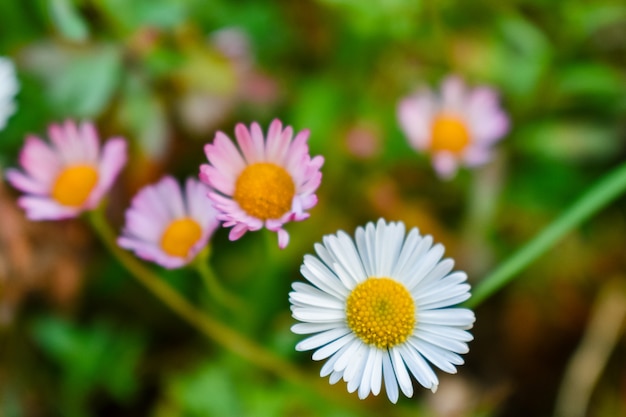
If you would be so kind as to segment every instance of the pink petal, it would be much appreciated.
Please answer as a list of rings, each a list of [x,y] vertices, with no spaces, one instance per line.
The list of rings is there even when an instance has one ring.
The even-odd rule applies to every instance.
[[[250,133],[255,149],[256,153],[261,161],[266,161],[265,150],[265,143],[263,133],[261,128],[258,123],[254,122],[251,126]]]
[[[245,168],[245,164],[239,152],[234,146],[229,138],[222,133],[218,131],[212,145],[207,145],[205,148],[206,155],[209,161],[222,175],[231,180],[235,181],[239,173]]]
[[[262,143],[260,144],[261,148],[259,149],[253,140],[246,126],[240,123],[236,125],[235,130],[235,134],[237,141],[247,163],[252,164],[263,160],[263,154]]]
[[[18,199],[18,205],[26,211],[26,216],[31,220],[58,220],[76,217],[80,214],[81,210],[76,208],[63,206],[48,198],[31,196],[23,196]]]
[[[248,230],[246,226],[242,224],[239,224],[234,227],[231,230],[229,234],[229,241],[233,241],[237,240],[243,236]]]
[[[34,179],[51,187],[62,165],[58,155],[43,141],[33,136],[29,136],[26,140],[25,144],[20,153],[20,164],[28,174]]]
[[[287,152],[293,131],[292,127],[288,125],[283,133],[282,124],[279,119],[274,119],[271,124],[268,131],[265,155],[267,161],[282,164],[282,159]]]
[[[6,173],[6,177],[9,182],[14,187],[24,192],[39,195],[48,195],[50,191],[49,187],[47,184],[39,182],[23,174],[19,171],[15,169],[7,169]]]
[[[472,134],[476,141],[486,146],[491,145],[504,137],[509,129],[509,121],[507,116],[503,111],[495,110],[482,110],[484,111],[474,110],[469,118],[469,127]]]
[[[289,236],[288,231],[287,233],[285,229],[279,229],[278,232],[278,245],[280,249],[284,249],[288,244],[289,242]]]
[[[464,161],[465,165],[472,167],[479,166],[484,164],[488,162],[491,158],[491,153],[489,149],[480,146],[470,147],[472,148],[467,149],[464,155]]]
[[[464,82],[458,76],[449,76],[443,81],[441,89],[441,107],[442,111],[456,113],[461,113],[466,106],[466,88]]]
[[[437,154],[433,155],[432,159],[435,170],[440,178],[448,180],[454,177],[458,169],[458,162],[456,156],[449,152],[438,152]]]
[[[163,232],[167,224],[163,222],[159,222],[158,219],[152,216],[148,216],[143,212],[139,210],[130,208],[126,214],[125,227],[124,234],[137,237],[144,241],[152,242],[154,244],[159,244]]]
[[[181,218],[187,215],[182,193],[178,183],[172,176],[165,176],[156,186],[156,190],[159,195],[159,199],[168,212],[168,217],[173,220]]]
[[[207,230],[210,236],[219,224],[216,217],[217,213],[213,206],[211,201],[208,197],[208,187],[199,182],[189,178],[186,183],[186,199],[189,215],[200,222],[204,230]]]
[[[173,269],[181,267],[189,261],[184,258],[170,256],[165,253],[157,246],[151,243],[123,236],[120,236],[117,241],[120,246],[126,249],[132,250],[135,254],[135,255],[144,260],[156,263],[168,269]]]
[[[98,134],[95,127],[93,123],[85,122],[80,126],[80,137],[82,137],[82,145],[84,149],[84,156],[87,162],[94,164],[98,163],[99,155],[99,143]]]
[[[401,101],[398,108],[398,116],[400,125],[409,141],[417,150],[422,151],[428,148],[431,140],[431,125],[435,110],[435,105],[432,98],[426,93],[422,93]]]

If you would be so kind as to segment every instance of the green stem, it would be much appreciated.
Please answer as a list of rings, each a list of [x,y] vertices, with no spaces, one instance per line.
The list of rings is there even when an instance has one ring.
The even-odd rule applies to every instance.
[[[208,246],[199,253],[192,263],[192,265],[200,276],[210,296],[216,302],[232,311],[245,312],[246,308],[242,300],[232,294],[221,285],[214,272],[209,262],[210,252],[210,247]]]
[[[626,191],[626,163],[609,173],[583,195],[563,214],[501,265],[476,286],[472,297],[464,305],[468,307],[474,308],[513,279],[516,275],[537,258],[548,250],[567,233],[592,216],[598,211]]]
[[[324,398],[328,398],[351,407],[358,406],[354,403],[348,401],[321,379],[311,379],[309,375],[300,371],[297,367],[277,356],[263,347],[255,343],[233,329],[208,316],[198,309],[146,267],[132,255],[122,249],[117,245],[115,235],[107,223],[101,210],[95,210],[89,213],[89,221],[106,247],[119,262],[123,266],[156,297],[181,318],[208,338],[259,367],[275,374],[288,381],[316,392]]]

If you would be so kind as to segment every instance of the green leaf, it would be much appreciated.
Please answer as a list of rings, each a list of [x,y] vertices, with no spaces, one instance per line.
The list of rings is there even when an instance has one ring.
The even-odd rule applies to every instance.
[[[104,388],[113,397],[121,401],[128,399],[135,391],[137,387],[136,369],[145,348],[145,343],[141,334],[116,328],[108,323],[101,322],[85,327],[54,317],[46,317],[36,321],[33,326],[33,337],[41,349],[60,369],[60,403],[75,404],[82,402],[98,388]]]
[[[143,153],[152,158],[160,158],[166,150],[169,130],[165,113],[165,109],[163,104],[154,93],[150,91],[149,87],[141,77],[130,76],[124,86],[123,93],[120,106],[118,108],[118,116],[123,124],[133,133],[132,137],[136,139]]]
[[[63,112],[76,116],[90,118],[99,115],[109,103],[120,81],[122,65],[120,52],[116,47],[106,46],[72,57],[64,66],[56,78],[51,81],[49,93],[52,103]]]
[[[517,16],[504,16],[498,21],[497,30],[500,41],[498,52],[498,73],[499,83],[509,92],[519,97],[529,97],[538,88],[541,77],[547,69],[552,55],[551,45],[543,32],[531,22]]]
[[[566,97],[584,95],[609,96],[619,96],[623,95],[626,89],[626,85],[624,77],[610,67],[602,64],[586,62],[573,64],[565,68],[560,72],[556,86],[557,93]]]
[[[182,375],[173,381],[170,394],[179,408],[185,411],[184,415],[196,417],[211,415],[229,417],[242,416],[239,397],[233,380],[228,370],[218,364],[220,363],[207,363],[198,365],[192,372]]]
[[[95,3],[110,20],[114,22],[126,31],[133,31],[140,27],[150,26],[165,29],[170,29],[181,23],[187,16],[188,12],[186,2],[175,0],[98,0]]]
[[[89,30],[87,24],[80,14],[71,0],[48,0],[49,12],[53,23],[59,32],[67,39],[72,41],[81,42],[85,41],[89,35]]]
[[[536,123],[524,129],[519,132],[519,143],[523,150],[538,156],[548,157],[552,159],[572,162],[577,161],[585,162],[587,161],[611,159],[620,149],[621,145],[617,138],[615,128],[590,122],[566,120],[557,120],[540,123]]]

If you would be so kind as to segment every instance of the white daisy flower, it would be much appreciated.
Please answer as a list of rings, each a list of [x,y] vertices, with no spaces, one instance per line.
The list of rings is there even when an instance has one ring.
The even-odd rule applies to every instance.
[[[343,231],[323,237],[323,243],[314,245],[318,256],[306,255],[300,272],[312,285],[296,282],[290,295],[292,316],[301,322],[291,328],[295,334],[314,334],[296,345],[298,351],[315,350],[312,356],[314,360],[326,360],[321,370],[321,376],[330,376],[331,385],[343,378],[350,393],[358,389],[359,398],[364,399],[371,393],[378,395],[384,382],[388,398],[394,403],[398,401],[399,389],[409,398],[414,394],[410,373],[423,386],[435,392],[438,386],[438,379],[430,364],[448,373],[456,373],[456,366],[465,363],[460,355],[469,352],[467,343],[474,338],[467,330],[472,327],[476,317],[470,309],[450,307],[468,299],[470,287],[465,272],[452,272],[454,262],[450,259],[441,259],[445,248],[440,244],[434,244],[431,236],[422,236],[415,227],[405,237],[405,225],[401,222],[388,224],[381,218],[375,226],[371,221],[366,226],[357,228],[354,240]]]
[[[19,85],[17,80],[13,63],[8,58],[0,57],[0,131],[5,128],[7,120],[15,111],[15,104],[13,100],[19,89]]]

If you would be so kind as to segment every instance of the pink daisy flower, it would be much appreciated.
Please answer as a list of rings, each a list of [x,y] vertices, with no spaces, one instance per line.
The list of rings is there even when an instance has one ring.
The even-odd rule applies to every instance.
[[[452,76],[443,81],[440,96],[435,95],[430,91],[424,89],[401,101],[398,108],[399,122],[412,147],[419,151],[428,152],[432,155],[433,165],[439,176],[443,178],[452,178],[456,173],[459,165],[476,166],[486,163],[490,159],[492,146],[506,134],[509,128],[509,120],[507,114],[501,109],[498,96],[495,90],[482,86],[469,90],[460,78]]]
[[[85,122],[78,126],[73,121],[67,121],[62,125],[52,124],[47,131],[52,143],[48,144],[36,136],[28,136],[20,154],[19,161],[23,171],[12,169],[7,170],[7,179],[16,188],[28,194],[18,200],[19,205],[25,210],[28,218],[32,220],[55,220],[75,217],[84,211],[95,208],[108,190],[127,161],[127,145],[123,138],[112,138],[100,149],[98,134],[93,124]]]
[[[122,235],[118,239],[118,244],[124,248],[133,250],[138,257],[158,264],[169,269],[178,268],[192,261],[195,257],[206,245],[219,223],[216,217],[216,213],[207,197],[208,188],[197,180],[191,178],[187,179],[184,191],[172,177],[166,176],[157,183],[143,188],[137,193],[125,215],[126,221]]]
[[[266,141],[260,126],[253,122],[249,131],[242,123],[236,126],[235,131],[238,147],[222,132],[217,132],[213,143],[205,145],[205,152],[210,164],[203,164],[200,168],[200,179],[215,190],[208,195],[219,212],[218,219],[224,221],[224,227],[232,227],[229,236],[230,240],[237,240],[248,231],[255,231],[264,227],[278,233],[278,246],[283,249],[288,244],[289,235],[283,228],[284,224],[291,221],[302,221],[310,216],[306,211],[316,205],[317,199],[315,192],[320,184],[322,175],[320,169],[324,161],[322,155],[311,158],[307,143],[309,130],[300,131],[292,141],[293,129],[289,125],[283,130],[282,123],[276,119],[270,125]]]

